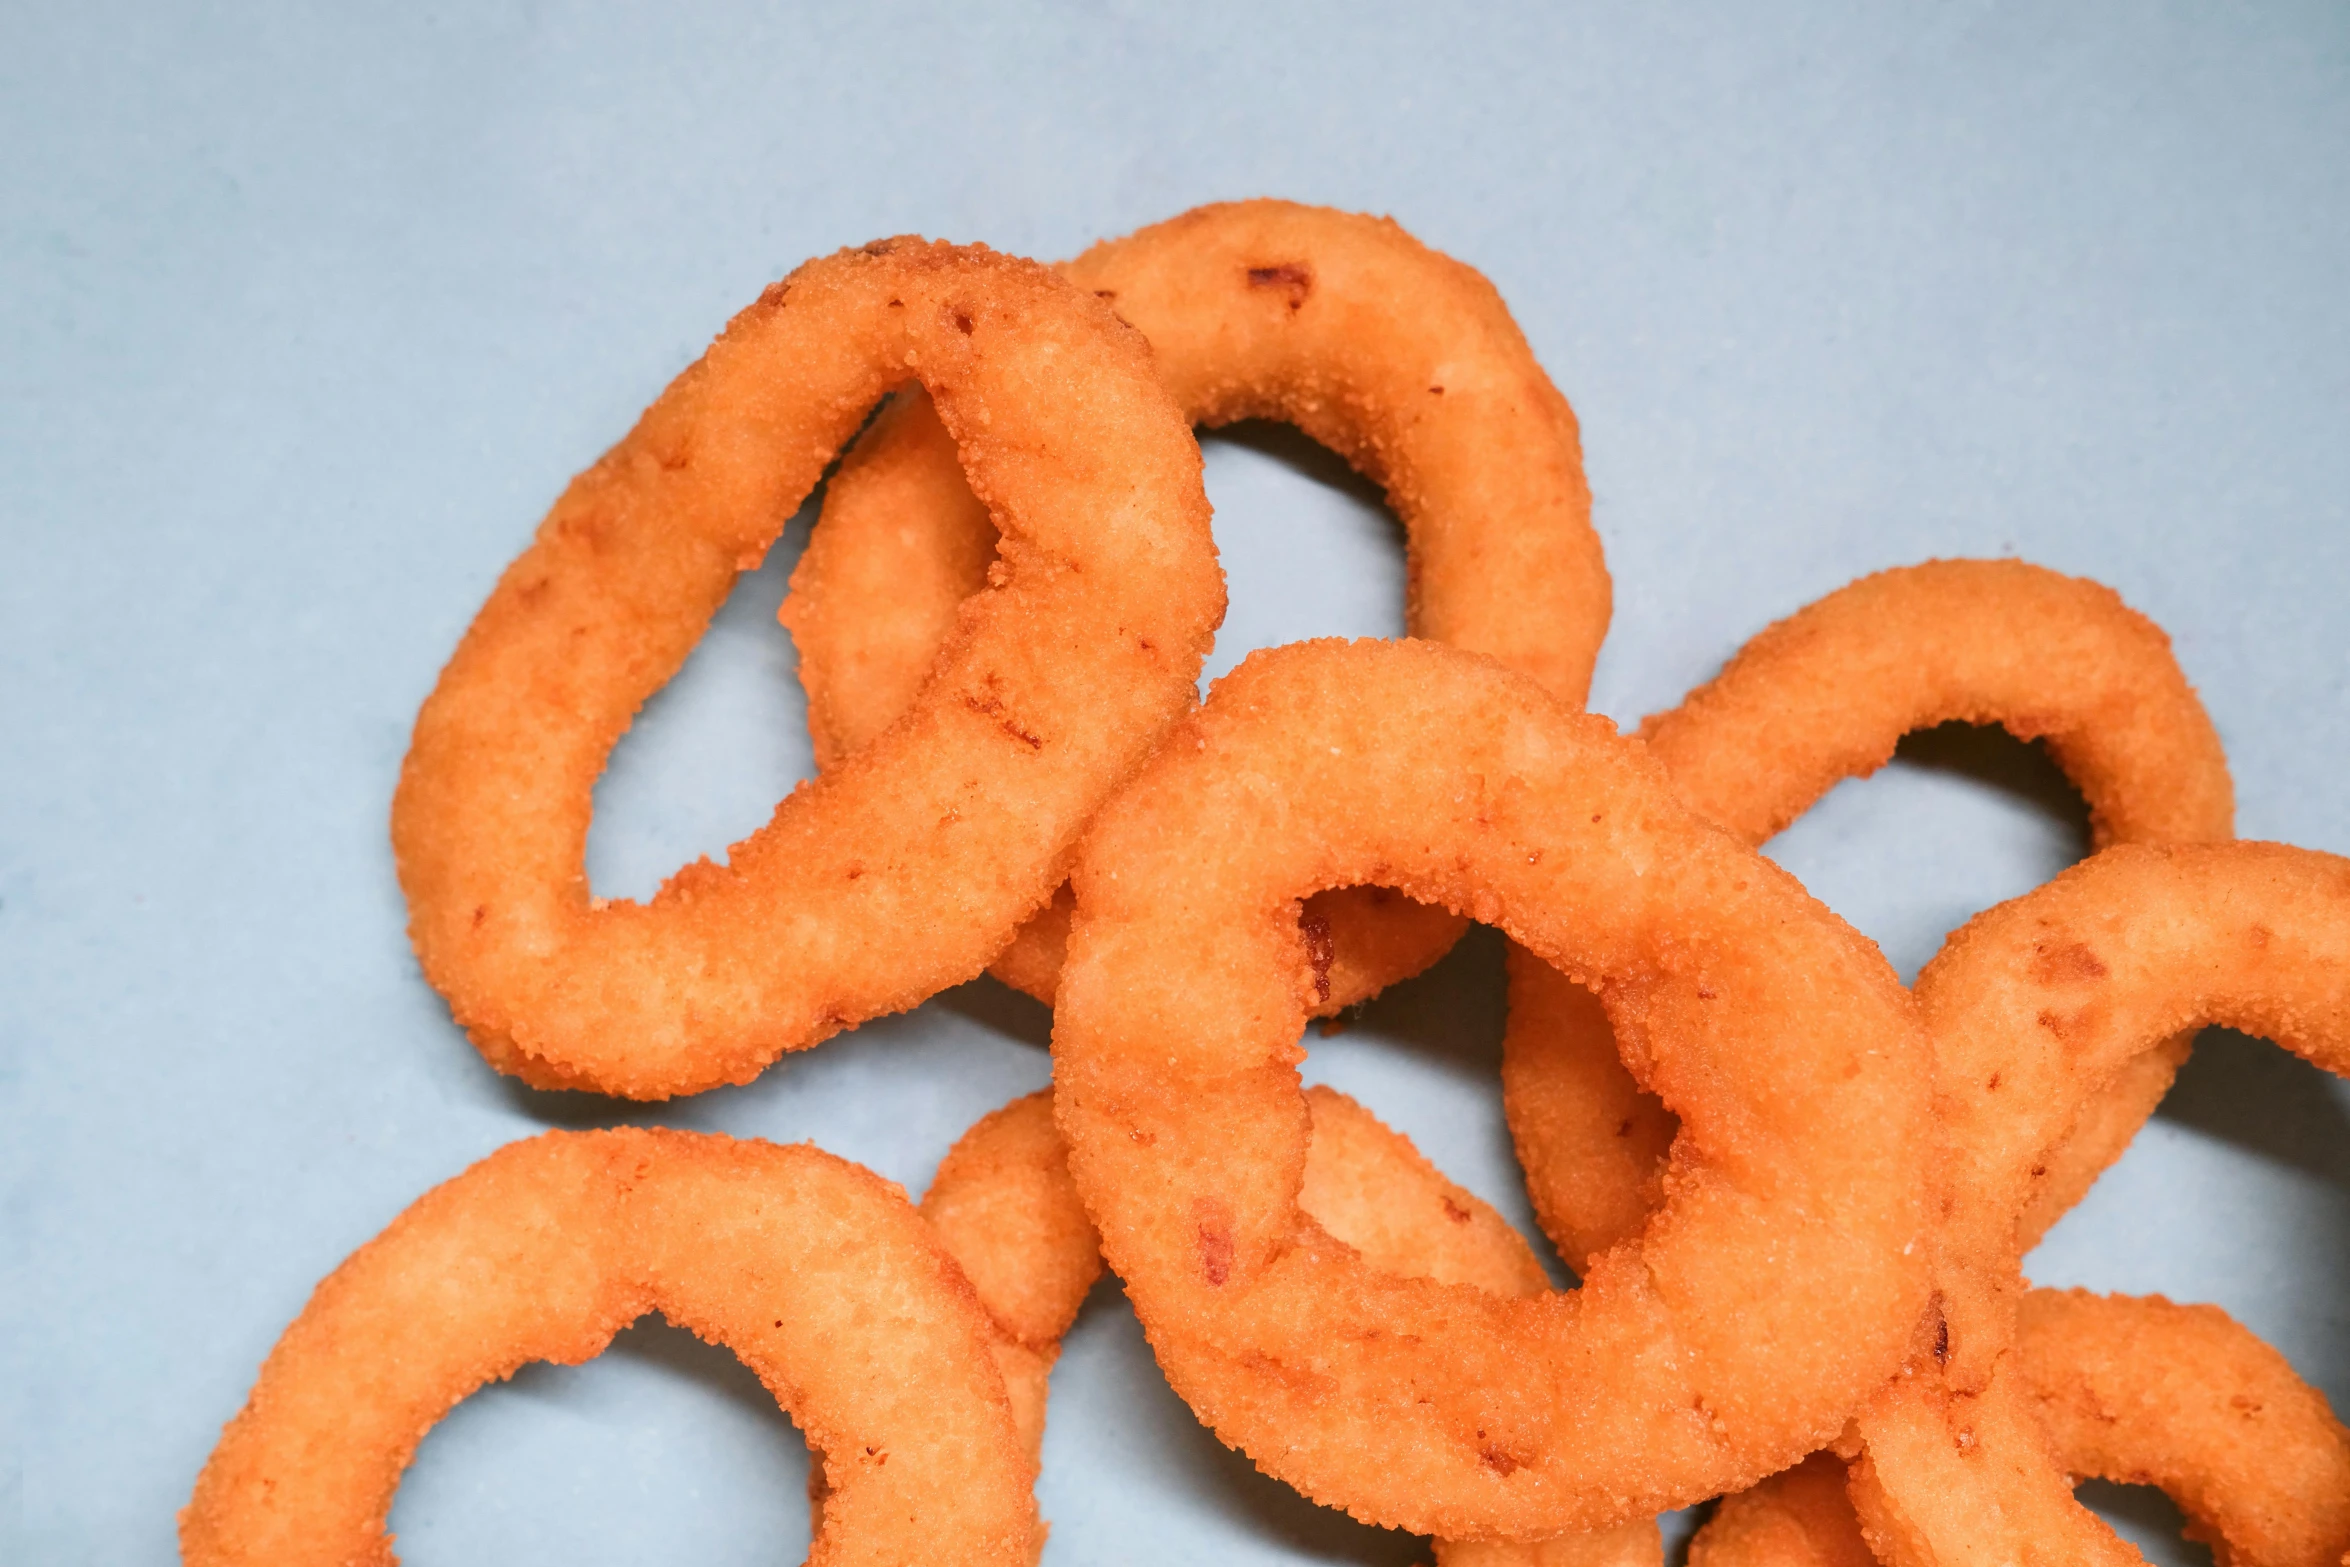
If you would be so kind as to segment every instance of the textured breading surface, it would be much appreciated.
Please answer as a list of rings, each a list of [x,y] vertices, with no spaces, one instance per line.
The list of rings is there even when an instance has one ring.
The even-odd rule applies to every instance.
[[[394,1561],[385,1522],[399,1478],[425,1432],[466,1394],[535,1360],[574,1365],[599,1353],[618,1330],[651,1311],[735,1352],[776,1396],[820,1455],[829,1493],[810,1564],[949,1562],[1022,1567],[1034,1557],[1033,1471],[989,1350],[989,1323],[970,1287],[898,1187],[819,1150],[660,1129],[546,1134],[505,1148],[421,1198],[325,1280],[270,1353],[244,1409],[226,1428],[181,1517],[181,1554],[190,1567],[350,1567]]]
[[[1492,654],[1579,707],[1610,617],[1611,587],[1591,516],[1576,420],[1489,281],[1472,269],[1423,245],[1390,220],[1267,199],[1209,205],[1092,248],[1060,269],[1150,339],[1157,371],[1192,421],[1208,426],[1261,417],[1296,425],[1383,488],[1406,533],[1409,634]],[[856,444],[828,491],[822,516],[780,615],[796,642],[819,766],[846,761],[916,700],[965,597],[984,586],[998,528],[964,477],[952,438],[920,391],[908,391]],[[1335,1012],[1436,961],[1465,926],[1447,911],[1351,888],[1312,899],[1305,917],[1325,932],[1331,957],[1316,1014]],[[1050,1004],[1064,956],[1069,903],[1061,897],[991,967],[998,977]]]
[[[1371,1521],[1454,1538],[1502,1538],[1596,1529],[1749,1484],[1827,1441],[1901,1360],[1926,1299],[1929,1050],[1910,1000],[1875,949],[1754,852],[1686,813],[1643,748],[1490,661],[1430,642],[1310,642],[1255,655],[1224,681],[1097,824],[1076,875],[1077,915],[1054,1031],[1056,1106],[1078,1184],[1172,1384],[1220,1435],[1306,1494]],[[1576,1292],[1513,1301],[1382,1275],[1301,1225],[1296,1201],[1307,1137],[1295,1066],[1313,971],[1296,923],[1297,899],[1321,886],[1375,882],[1495,924],[1545,960],[1606,989],[1659,1090],[1685,1112],[1682,1159],[1664,1210],[1637,1245],[1609,1254]]]
[[[974,976],[1063,880],[1078,832],[1186,708],[1224,606],[1195,439],[1150,369],[1147,345],[1099,302],[1033,262],[905,239],[812,261],[766,292],[562,498],[490,595],[421,711],[392,809],[395,856],[423,969],[492,1064],[534,1083],[655,1099],[749,1079],[776,1057]],[[640,705],[680,667],[741,570],[754,565],[879,396],[918,375],[1006,529],[993,584],[961,608],[926,692],[855,758],[794,791],[760,832],[674,875],[648,904],[592,898],[583,864],[595,779]]]

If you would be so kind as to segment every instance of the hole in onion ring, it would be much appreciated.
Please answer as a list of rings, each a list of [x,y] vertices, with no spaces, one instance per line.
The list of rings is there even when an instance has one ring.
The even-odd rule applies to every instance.
[[[1201,677],[1201,693],[1254,649],[1319,636],[1396,638],[1405,634],[1405,532],[1377,486],[1357,473],[1340,457],[1290,425],[1251,419],[1198,433],[1227,576],[1227,613]]]
[[[2209,1547],[2182,1537],[2186,1519],[2162,1491],[2150,1485],[2121,1485],[2092,1479],[2075,1487],[2075,1495],[2144,1555],[2150,1567],[2211,1567],[2213,1557]]]
[[[1529,1243],[1556,1288],[1575,1288],[1577,1278],[1536,1224],[1502,1110],[1500,1076],[1503,1019],[1502,938],[1489,927],[1473,925],[1454,950],[1423,974],[1398,983],[1347,1014],[1343,1035],[1327,1040],[1316,1025],[1307,1026],[1300,1075],[1305,1085],[1328,1084],[1358,1101],[1417,1145],[1449,1149],[1444,1175],[1491,1205]]]
[[[723,865],[729,847],[766,824],[779,800],[816,773],[794,647],[774,617],[821,506],[822,485],[786,526],[758,569],[743,573],[681,670],[647,702],[615,747],[596,786],[585,855],[590,886],[597,897],[647,900],[680,867],[704,855]]]
[[[405,1562],[569,1562],[586,1564],[681,1560],[747,1567],[774,1559],[776,1540],[804,1540],[808,1534],[805,1441],[754,1375],[726,1349],[703,1343],[654,1313],[619,1333],[604,1354],[575,1368],[536,1363],[464,1400],[426,1438],[393,1503],[392,1524]]]
[[[1763,845],[1763,853],[1797,876],[1822,901],[1876,941],[1907,984],[1955,928],[1979,911],[2029,891],[2088,854],[2087,806],[2039,744],[2018,741],[2001,728],[1952,723],[1904,736],[1891,763],[1873,777],[1843,780],[1797,821]]]

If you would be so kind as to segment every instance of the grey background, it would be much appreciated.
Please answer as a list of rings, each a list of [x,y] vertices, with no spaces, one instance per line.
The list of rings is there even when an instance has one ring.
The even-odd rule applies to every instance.
[[[1266,192],[1385,213],[1492,276],[1579,414],[1619,604],[1593,704],[1626,722],[1671,703],[1761,626],[1864,571],[1939,555],[2012,553],[2105,580],[2170,629],[2232,752],[2245,834],[2350,851],[2350,289],[2350,9],[2338,4],[1832,5],[1492,9],[1071,6],[782,8],[7,6],[0,35],[0,1084],[5,1108],[0,1560],[168,1561],[175,1509],[266,1350],[316,1280],[433,1182],[540,1128],[642,1119],[820,1143],[919,1189],[963,1125],[1047,1077],[1045,1012],[984,980],[784,1063],[754,1085],[647,1112],[517,1088],[480,1065],[409,958],[384,824],[411,717],[476,606],[551,499],[761,285],[815,252],[911,230],[1055,257],[1209,199]],[[394,1514],[409,1561],[796,1561],[804,1543],[799,1440],[733,1360],[655,1324],[582,1370],[531,1372],[471,1400],[427,1440]],[[2036,1278],[2221,1302],[2350,1403],[2350,1094],[2265,1044],[2216,1039],[2134,1150],[2031,1261]],[[1042,1492],[1054,1561],[1406,1561],[1422,1547],[1307,1506],[1208,1439],[1160,1383],[1121,1299],[1106,1287],[1082,1317],[1057,1376]],[[2078,809],[2021,748],[1938,737],[1876,780],[1844,787],[1770,849],[1912,972],[1951,925],[2080,853]],[[789,644],[770,618],[806,515],[615,755],[591,849],[598,890],[635,893],[756,826],[808,761]],[[1400,630],[1400,557],[1377,502],[1299,441],[1255,429],[1206,442],[1233,605],[1216,661],[1301,634]],[[1355,1091],[1467,1184],[1526,1218],[1497,1112],[1497,953],[1483,939],[1315,1049],[1307,1072]],[[2161,1509],[2109,1488],[2096,1494],[2154,1540]]]

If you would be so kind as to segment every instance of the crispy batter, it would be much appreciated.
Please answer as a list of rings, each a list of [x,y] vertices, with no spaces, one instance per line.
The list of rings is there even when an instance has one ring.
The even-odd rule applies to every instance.
[[[1013,1102],[976,1123],[947,1156],[920,1207],[965,1271],[998,1330],[996,1355],[1031,1455],[1040,1454],[1049,1373],[1066,1330],[1101,1269],[1098,1241],[1076,1194],[1047,1090]],[[1304,1091],[1312,1122],[1299,1208],[1332,1236],[1359,1251],[1367,1265],[1404,1277],[1467,1285],[1505,1296],[1529,1296],[1548,1290],[1547,1277],[1525,1241],[1489,1205],[1447,1179],[1406,1139],[1337,1090],[1317,1085]],[[1661,1537],[1652,1518],[1601,1533],[1530,1543],[1435,1543],[1438,1567],[1661,1567]]]
[[[2025,1294],[2019,1314],[2019,1360],[2035,1406],[2068,1475],[2162,1488],[2188,1517],[2187,1538],[2208,1542],[2220,1567],[2330,1567],[2350,1545],[2350,1436],[2321,1393],[2304,1382],[2282,1356],[2215,1306],[2044,1289]]]
[[[2069,1130],[2088,1095],[2132,1057],[2188,1028],[2216,1023],[2271,1038],[2337,1074],[2350,1075],[2350,859],[2277,845],[2127,846],[2106,850],[2030,894],[1989,911],[1958,931],[1917,980],[1916,999],[1936,1042],[1939,1106],[1951,1175],[1937,1268],[1941,1355],[1912,1366],[1857,1422],[1864,1444],[1852,1491],[1874,1548],[1897,1567],[1984,1560],[2136,1563],[2137,1555],[2077,1503],[2015,1359],[2022,1280],[2018,1226],[2048,1152]]]
[[[420,713],[393,807],[393,844],[424,971],[492,1064],[534,1083],[656,1099],[750,1078],[776,1057],[973,976],[1062,880],[1079,829],[1187,706],[1223,604],[1195,441],[1149,367],[1147,346],[1099,302],[1039,266],[984,251],[899,240],[808,263],[741,314],[602,461],[575,480],[483,607]],[[647,905],[591,897],[583,867],[594,780],[636,710],[682,663],[742,569],[753,565],[879,396],[911,375],[922,378],[1005,529],[997,582],[961,609],[926,693],[857,756],[786,798],[768,825],[713,862],[686,866]]]
[[[1422,245],[1392,221],[1273,200],[1209,205],[1091,249],[1060,269],[1151,339],[1157,371],[1191,419],[1208,426],[1261,417],[1294,424],[1383,487],[1406,532],[1411,634],[1494,655],[1579,707],[1610,615],[1610,585],[1591,515],[1575,419],[1490,283],[1472,269]],[[828,489],[823,514],[780,614],[797,642],[818,763],[827,769],[853,755],[917,698],[964,599],[985,585],[997,527],[963,478],[950,437],[921,393],[908,392],[858,442]],[[1307,910],[1330,934],[1329,986],[1313,1010],[1327,1015],[1429,965],[1457,940],[1464,921],[1403,899],[1348,890],[1322,893]],[[1063,956],[1069,904],[1061,898],[992,965],[999,977],[1050,1004]]]
[[[821,1455],[830,1492],[811,1564],[923,1561],[1014,1564],[1034,1558],[1033,1473],[989,1351],[989,1324],[970,1288],[897,1187],[819,1150],[671,1130],[547,1133],[507,1147],[424,1196],[324,1281],[272,1351],[243,1410],[226,1428],[179,1521],[186,1563],[388,1567],[395,1560],[384,1525],[398,1480],[425,1431],[466,1394],[535,1360],[574,1365],[599,1353],[618,1330],[650,1311],[732,1350],[759,1375]]]
[[[1715,679],[1639,731],[1687,806],[1759,847],[1845,778],[1869,775],[1891,758],[1903,733],[1952,720],[2000,725],[2024,739],[2042,739],[2089,805],[2096,843],[2202,843],[2232,838],[2233,784],[2215,730],[2158,628],[2101,585],[2014,560],[1947,560],[1877,573],[1838,590],[1755,636]],[[1505,1106],[1544,1228],[1577,1267],[1636,1231],[1659,1199],[1676,1118],[1625,1070],[1598,1000],[1519,952],[1511,954],[1510,1024],[1504,1055]],[[2119,1156],[2167,1090],[2193,1041],[2190,1031],[2131,1061],[2083,1109],[2073,1132],[2048,1152],[2024,1221],[2027,1250]]]
[[[1076,875],[1078,907],[1055,1027],[1056,1108],[1076,1180],[1172,1384],[1219,1435],[1310,1496],[1373,1522],[1457,1538],[1503,1538],[1602,1528],[1753,1482],[1828,1439],[1899,1362],[1925,1299],[1929,1056],[1913,1007],[1879,954],[1768,862],[1686,814],[1643,749],[1492,662],[1432,643],[1318,642],[1256,654],[1228,678],[1096,824]],[[1312,979],[1295,900],[1323,886],[1376,882],[1496,924],[1553,965],[1607,987],[1685,1120],[1681,1179],[1639,1246],[1611,1253],[1576,1292],[1515,1301],[1380,1274],[1300,1221],[1306,1121],[1294,1069]]]
[[[1878,1567],[1848,1498],[1846,1466],[1831,1453],[1821,1452],[1743,1492],[1724,1498],[1715,1512],[1689,1543],[1688,1567]]]
[[[2059,1465],[2067,1476],[2158,1486],[2187,1515],[2186,1537],[2210,1544],[2219,1567],[2333,1567],[2350,1542],[2350,1437],[2321,1394],[2300,1379],[2283,1357],[2215,1307],[2075,1291],[2033,1290],[2021,1302],[2016,1361]],[[1845,1466],[1825,1452],[1725,1502],[1692,1542],[1691,1567],[1875,1567],[1846,1489]]]
[[[1891,759],[1902,735],[1949,721],[1999,725],[2022,740],[2041,740],[2088,803],[2095,847],[2132,842],[2213,843],[2233,838],[2233,785],[2216,732],[2160,629],[2104,586],[2016,560],[1938,560],[1863,577],[1766,629],[1745,645],[1716,678],[1641,725],[1640,736],[1673,774],[1676,791],[1692,809],[1757,845],[1778,833],[1844,778],[1868,776]]]

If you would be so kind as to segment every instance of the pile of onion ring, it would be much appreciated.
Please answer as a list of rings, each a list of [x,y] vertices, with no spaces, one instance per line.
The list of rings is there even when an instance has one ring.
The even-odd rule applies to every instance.
[[[316,1288],[223,1433],[180,1520],[189,1563],[388,1562],[391,1496],[422,1434],[460,1398],[529,1361],[580,1362],[651,1310],[735,1351],[811,1439],[812,1561],[1033,1563],[1046,1541],[1033,1498],[1053,1362],[1104,1265],[1120,1276],[1171,1386],[1218,1436],[1312,1499],[1431,1537],[1441,1567],[1663,1567],[1658,1512],[1721,1498],[1690,1546],[1693,1567],[2132,1563],[2136,1555],[2072,1497],[2082,1477],[2160,1486],[2225,1567],[2350,1567],[2350,1432],[2285,1359],[2215,1307],[2030,1287],[2023,1257],[2132,1142],[2207,1024],[2245,1029],[2350,1076],[2350,860],[2234,838],[2234,788],[2216,730],[2161,631],[2101,585],[2016,561],[1935,561],[1860,578],[1758,635],[1711,681],[1631,735],[1581,710],[1611,607],[1574,417],[1489,282],[1383,219],[1262,200],[1200,208],[1050,268],[976,248],[894,239],[810,262],[764,293],[562,497],[477,615],[420,714],[393,804],[392,845],[421,967],[487,1060],[533,1085],[656,1100],[719,1085],[986,971],[1054,1005],[1053,1087],[984,1116],[944,1156],[923,1201],[823,1151],[649,1128],[549,1134],[506,1147],[426,1194]],[[1872,945],[1758,850],[1840,781],[1881,767],[1905,733],[1956,721],[2041,743],[2089,806],[2090,858],[1962,927],[1907,989]],[[687,866],[646,905],[592,897],[582,867],[593,784],[613,744],[838,457],[788,601],[820,772],[720,864]],[[1223,599],[1192,425],[1288,421],[1381,485],[1408,535],[1410,638],[1263,650],[1196,700]],[[1474,919],[1510,937],[1502,1101],[1536,1215],[1581,1284],[1556,1290],[1526,1240],[1358,1103],[1300,1079],[1304,1026],[1428,967]]]

